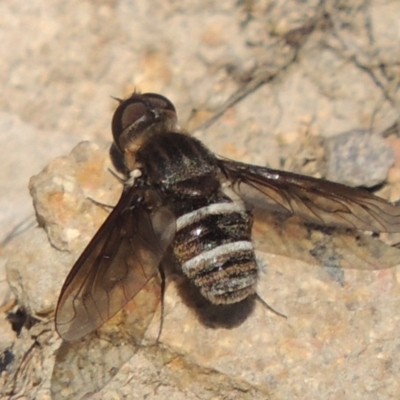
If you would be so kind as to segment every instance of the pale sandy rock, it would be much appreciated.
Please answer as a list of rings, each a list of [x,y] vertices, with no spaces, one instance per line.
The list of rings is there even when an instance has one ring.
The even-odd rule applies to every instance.
[[[195,132],[217,154],[278,168],[291,153],[281,146],[280,137],[309,131],[312,136],[330,137],[355,129],[398,134],[399,100],[398,2],[290,2],[284,1],[206,2],[198,0],[185,3],[162,1],[54,2],[12,0],[1,4],[3,50],[0,65],[2,128],[2,205],[1,209],[2,237],[7,237],[22,210],[29,210],[32,201],[26,198],[27,180],[58,154],[67,154],[76,142],[94,140],[100,146],[82,145],[71,154],[56,160],[31,183],[41,227],[27,233],[9,264],[9,279],[19,303],[43,320],[28,331],[24,328],[10,350],[15,360],[1,375],[0,388],[10,399],[47,399],[54,384],[53,368],[60,341],[55,332],[52,318],[60,287],[72,264],[110,210],[89,200],[114,205],[122,189],[119,183],[107,170],[111,115],[117,103],[110,96],[123,97],[136,90],[160,92],[173,100],[182,125],[194,130],[245,85],[257,81],[254,91],[225,112],[212,127]],[[164,398],[233,399],[252,398],[397,399],[400,392],[398,350],[399,271],[395,268],[374,271],[344,270],[344,277],[335,282],[325,269],[283,256],[263,256],[259,293],[272,306],[289,317],[285,320],[257,305],[252,309],[211,310],[183,290],[176,279],[167,288],[163,331],[158,345],[159,309],[139,348],[130,348],[135,354],[126,364],[110,367],[116,345],[130,346],[129,334],[119,340],[85,342],[95,361],[105,356],[108,384],[98,377],[97,386],[103,385],[98,398]],[[84,382],[71,388],[75,400],[88,388],[84,380],[95,381],[96,362],[91,370],[77,346],[76,362],[58,363],[69,371],[70,382]],[[395,188],[386,196],[397,201]],[[287,246],[293,251],[305,244]]]
[[[26,309],[29,314],[36,317],[47,317],[54,312],[54,301],[57,296],[63,281],[63,277],[73,263],[73,259],[69,253],[59,251],[52,247],[44,230],[39,227],[28,233],[27,235],[21,236],[16,244],[18,250],[11,255],[6,266],[8,279],[9,284],[18,300],[18,304]]]
[[[375,271],[347,270],[338,283],[323,269],[288,258],[259,253],[261,272],[258,292],[273,308],[287,315],[287,319],[275,315],[256,302],[222,307],[212,306],[197,296],[185,282],[175,275],[168,275],[162,335],[157,343],[160,326],[160,308],[155,315],[140,346],[135,345],[137,322],[129,328],[128,320],[140,318],[138,306],[129,306],[118,319],[105,325],[110,332],[103,338],[93,334],[77,343],[66,344],[63,351],[57,349],[53,373],[36,386],[45,391],[49,381],[54,398],[75,398],[101,389],[104,397],[128,395],[138,398],[146,393],[153,398],[160,398],[162,392],[190,398],[212,398],[224,392],[223,398],[258,398],[288,396],[306,396],[310,393],[338,395],[344,387],[354,390],[354,398],[361,398],[380,390],[382,375],[390,384],[388,391],[398,390],[396,377],[400,367],[393,355],[396,347],[399,322],[396,311],[400,303],[399,290],[394,269]],[[35,242],[35,253],[42,262],[40,267],[23,253],[32,247],[27,240],[19,252],[21,259],[9,263],[9,278],[19,301],[34,313],[40,303],[43,310],[54,307],[62,281],[87,236],[84,226],[97,226],[102,222],[94,210],[100,205],[92,204],[93,212],[72,212],[61,201],[46,202],[47,213],[39,215],[45,227],[49,219],[58,228],[49,233],[56,244],[62,239],[66,249],[72,249],[72,255],[52,249],[54,257],[42,251],[50,246],[45,240]],[[68,192],[73,199],[72,204],[90,203],[86,196],[85,184],[94,183],[90,190],[104,192],[103,197],[118,195],[118,187],[107,184],[110,177],[102,173],[107,152],[84,141],[66,157],[55,161],[42,174],[47,179],[33,179],[31,190],[36,193],[35,205],[41,207],[41,199],[58,198],[65,190],[65,186],[42,185],[47,181],[52,182],[69,172],[69,182],[74,182],[82,189]],[[64,226],[76,226],[84,214],[85,222],[81,227],[82,235],[77,237],[65,236]],[[302,245],[299,231],[294,233],[293,250]],[[45,237],[44,231],[38,228],[35,237]],[[150,388],[154,385],[165,388],[159,393]],[[55,346],[59,341],[54,333],[51,339]],[[374,365],[374,374],[369,373],[371,361]],[[290,234],[282,239],[291,243]],[[358,382],[355,390],[353,384],[357,376]],[[373,256],[360,253],[360,258]],[[351,263],[351,242],[348,255]],[[271,225],[270,236],[275,235]],[[278,253],[280,247],[271,250]],[[339,243],[346,245],[347,239]],[[102,210],[103,219],[107,214]],[[53,330],[51,323],[46,326]]]

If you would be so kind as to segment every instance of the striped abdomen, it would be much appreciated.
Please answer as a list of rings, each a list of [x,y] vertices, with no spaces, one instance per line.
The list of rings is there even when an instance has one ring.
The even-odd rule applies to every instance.
[[[202,295],[214,304],[234,303],[244,299],[255,292],[255,287],[258,271],[251,239],[251,230],[252,220],[239,199],[233,200],[233,194],[222,188],[220,179],[222,174],[218,167],[215,156],[196,139],[178,132],[169,132],[155,136],[139,149],[136,156],[150,187],[158,188],[161,194],[165,196],[165,203],[169,205],[177,217],[176,235],[172,245],[174,253],[182,268],[185,275],[199,288]]]
[[[210,204],[199,208],[185,214],[177,219],[177,231],[173,246],[175,255],[181,264],[184,274],[199,288],[202,295],[214,304],[225,304],[239,302],[255,292],[255,286],[257,279],[258,271],[251,239],[251,219],[241,204],[226,200],[225,196],[221,197],[221,202]]]

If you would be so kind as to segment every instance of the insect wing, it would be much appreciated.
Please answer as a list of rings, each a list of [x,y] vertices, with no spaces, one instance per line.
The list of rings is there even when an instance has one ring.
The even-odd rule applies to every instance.
[[[94,395],[106,386],[119,371],[124,364],[139,350],[141,341],[151,321],[160,302],[161,288],[159,282],[159,278],[156,274],[119,312],[106,323],[93,332],[78,340],[72,342],[64,341],[57,351],[51,382],[52,399],[98,399],[103,398],[100,394]]]
[[[163,207],[155,211],[150,212],[148,206],[141,203],[139,197],[134,188],[128,188],[122,195],[118,203],[77,261],[66,279],[59,298],[56,314],[56,328],[62,338],[69,341],[78,339],[99,327],[116,313],[145,286],[150,279],[157,273],[157,269],[164,255],[165,250],[171,242],[174,235],[175,218],[169,210]],[[162,220],[164,229],[159,225]],[[153,221],[158,225],[154,228]]]
[[[391,204],[386,201],[363,190],[349,187],[341,184],[287,172],[237,162],[229,160],[219,160],[220,166],[232,183],[234,189],[244,201],[256,208],[267,209],[276,207],[277,211],[292,215],[297,215],[309,222],[325,226],[337,226],[345,228],[378,232],[400,232],[400,207]]]
[[[276,215],[266,213],[256,213],[252,230],[255,247],[259,250],[267,253],[276,254],[303,261],[310,264],[328,267],[363,270],[379,270],[393,267],[398,265],[400,261],[400,250],[387,244],[380,240],[366,233],[337,228],[327,228],[302,223],[301,217],[293,217],[282,220]]]

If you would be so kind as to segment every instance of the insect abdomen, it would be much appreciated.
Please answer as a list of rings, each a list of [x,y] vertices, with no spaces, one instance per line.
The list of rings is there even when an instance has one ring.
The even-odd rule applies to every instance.
[[[206,205],[183,215],[177,221],[177,231],[173,246],[175,254],[181,264],[184,274],[199,288],[202,295],[214,304],[225,304],[234,303],[242,300],[254,293],[258,272],[253,246],[251,242],[251,218],[240,204],[230,201],[225,198],[223,202]]]
[[[226,304],[238,302],[254,293],[258,272],[251,240],[251,230],[252,220],[239,199],[233,200],[232,195],[222,188],[221,175],[215,156],[205,148],[203,144],[193,137],[178,132],[170,132],[155,136],[138,151],[137,158],[150,187],[159,187],[165,199],[177,217],[176,235],[172,245],[174,253],[185,275],[199,288],[202,295],[214,304]]]

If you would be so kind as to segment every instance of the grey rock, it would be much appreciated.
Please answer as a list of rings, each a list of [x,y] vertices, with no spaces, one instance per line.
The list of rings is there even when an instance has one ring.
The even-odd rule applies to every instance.
[[[363,130],[352,130],[330,138],[325,143],[327,158],[327,168],[326,179],[352,186],[359,186],[372,187],[381,184],[386,180],[389,168],[394,164],[394,154],[392,148],[380,137]]]

